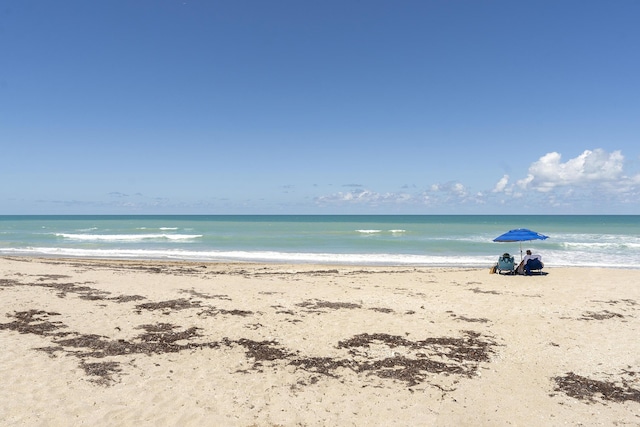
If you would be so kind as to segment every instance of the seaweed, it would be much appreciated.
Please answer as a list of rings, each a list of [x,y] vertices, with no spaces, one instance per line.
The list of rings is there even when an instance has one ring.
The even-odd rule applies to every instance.
[[[626,380],[622,379],[620,386],[614,382],[610,382],[592,379],[576,374],[573,372],[569,372],[562,376],[558,376],[553,378],[556,384],[555,391],[560,391],[571,397],[591,403],[595,403],[599,399],[606,401],[611,401],[620,403],[626,401],[631,401],[640,403],[640,390],[636,388],[631,387]]]

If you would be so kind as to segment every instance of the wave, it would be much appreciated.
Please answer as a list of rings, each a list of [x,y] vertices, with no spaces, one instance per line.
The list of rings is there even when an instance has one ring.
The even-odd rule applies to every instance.
[[[157,229],[165,231],[166,230],[178,230],[178,227],[160,227]],[[145,230],[150,229],[147,227],[138,227],[135,229],[140,230]],[[152,230],[153,228],[153,227],[151,228]]]
[[[304,263],[356,265],[409,266],[489,268],[496,260],[496,256],[481,256],[465,255],[459,256],[437,255],[351,253],[346,254],[332,253],[307,253],[301,252],[291,253],[275,251],[196,251],[177,249],[91,249],[48,247],[32,247],[28,248],[0,248],[0,254],[7,255],[51,256],[56,257],[124,259],[145,259],[212,262],[251,262]],[[597,254],[583,254],[579,255],[552,251],[545,254],[545,263],[547,267],[590,267],[613,268],[640,268],[634,257],[624,256],[611,256],[603,258]]]
[[[383,233],[384,231],[385,230],[375,229],[359,229],[354,231],[364,234],[372,234]],[[386,231],[393,234],[403,233],[406,233],[406,230],[402,229],[390,229]]]
[[[203,237],[201,234],[171,234],[165,233],[143,234],[84,234],[62,233],[55,233],[56,236],[71,240],[92,241],[131,241],[154,240],[190,240]]]
[[[338,264],[357,265],[399,265],[444,266],[483,266],[490,265],[494,257],[465,257],[437,256],[402,254],[358,254],[320,253],[292,253],[273,251],[200,251],[155,249],[91,249],[48,247],[33,247],[31,248],[10,248],[0,249],[0,253],[5,254],[66,257],[93,258],[160,259],[194,261],[230,261],[304,263]]]
[[[613,241],[611,242],[562,242],[561,246],[567,249],[575,249],[579,248],[586,249],[596,249],[600,250],[607,249],[640,249],[640,243],[620,241]]]

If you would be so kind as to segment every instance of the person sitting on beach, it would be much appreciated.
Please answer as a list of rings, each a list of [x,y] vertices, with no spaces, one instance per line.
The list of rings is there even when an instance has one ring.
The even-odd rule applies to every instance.
[[[498,258],[498,261],[493,268],[491,272],[497,272],[501,274],[503,270],[506,271],[510,274],[515,274],[515,270],[514,257],[508,253],[504,253],[503,255]]]
[[[517,270],[521,273],[523,268],[526,275],[531,275],[531,269],[538,270],[544,267],[541,255],[537,254],[532,254],[531,250],[527,250],[526,254]]]

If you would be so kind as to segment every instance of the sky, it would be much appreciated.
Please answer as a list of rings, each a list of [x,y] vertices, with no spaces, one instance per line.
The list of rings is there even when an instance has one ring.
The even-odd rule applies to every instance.
[[[218,0],[0,1],[0,214],[640,214],[640,1],[542,0],[531,1],[493,0]]]

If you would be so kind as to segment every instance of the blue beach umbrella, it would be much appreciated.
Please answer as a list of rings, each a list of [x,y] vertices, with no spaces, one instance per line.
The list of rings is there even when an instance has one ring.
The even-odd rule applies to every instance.
[[[540,240],[544,240],[548,238],[548,236],[538,233],[528,229],[521,228],[517,229],[511,230],[499,236],[492,241],[497,242],[520,242],[520,248],[521,260],[523,259],[522,254],[522,241]]]

